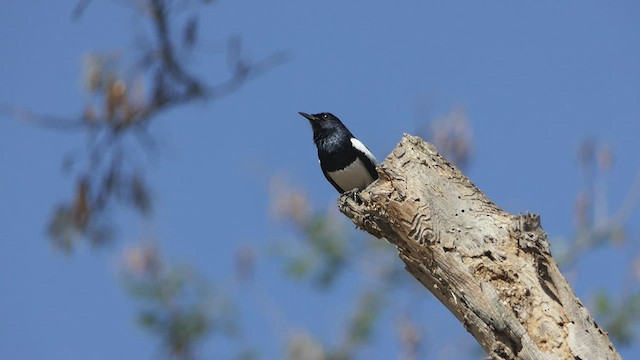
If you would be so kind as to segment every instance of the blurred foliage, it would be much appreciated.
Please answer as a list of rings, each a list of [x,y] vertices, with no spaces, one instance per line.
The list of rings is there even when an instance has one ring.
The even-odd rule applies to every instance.
[[[625,202],[618,211],[612,211],[608,208],[607,177],[613,166],[613,154],[609,146],[597,144],[593,139],[586,139],[580,145],[578,151],[578,159],[585,185],[578,193],[574,202],[574,211],[575,233],[563,248],[555,254],[558,261],[565,266],[570,266],[588,251],[609,243],[622,243],[625,238],[625,224],[629,219],[632,210],[637,204],[637,200],[633,201],[633,192],[640,190],[631,189],[628,196],[630,201]]]
[[[578,163],[582,172],[584,187],[578,191],[574,204],[575,233],[568,238],[559,237],[552,243],[554,256],[563,268],[573,268],[588,253],[608,245],[615,245],[623,251],[636,251],[631,249],[633,242],[628,239],[629,235],[626,229],[634,210],[637,209],[640,198],[640,172],[630,186],[625,197],[617,209],[611,211],[609,207],[608,176],[614,167],[614,155],[612,149],[606,144],[600,143],[593,139],[585,139],[578,148]],[[634,282],[627,283],[622,290],[610,293],[599,291],[593,295],[594,309],[594,317],[603,325],[616,345],[630,345],[635,338],[640,318],[640,293],[637,288],[637,283],[640,278],[636,264],[640,263],[639,254],[634,254],[629,265],[630,272],[629,277]],[[610,274],[616,277],[624,274]]]
[[[456,106],[443,116],[433,119],[420,119],[421,125],[416,128],[417,135],[422,137],[435,145],[439,152],[449,161],[460,169],[461,171],[465,171],[471,162],[473,153],[473,130],[466,112],[462,107]]]
[[[307,279],[321,289],[328,289],[350,267],[368,274],[373,278],[390,279],[404,278],[404,272],[393,251],[391,245],[383,240],[379,240],[363,233],[349,230],[347,226],[353,226],[333,207],[322,210],[312,210],[306,193],[282,177],[274,177],[271,183],[271,211],[274,219],[286,224],[293,233],[294,239],[287,238],[276,243],[276,253],[283,259],[285,271],[294,278],[303,280]]]
[[[149,129],[158,116],[178,107],[198,101],[212,102],[233,93],[248,81],[286,61],[287,54],[281,50],[254,61],[245,55],[242,38],[229,35],[225,52],[227,69],[216,69],[222,82],[212,83],[205,81],[205,74],[211,75],[211,68],[198,74],[188,60],[196,58],[203,7],[213,4],[213,0],[126,0],[118,3],[131,10],[145,24],[136,38],[136,48],[129,52],[89,53],[84,58],[84,83],[88,96],[76,115],[68,117],[36,113],[31,110],[17,107],[10,110],[11,115],[26,122],[64,132],[78,131],[87,138],[85,148],[67,153],[62,162],[62,170],[74,178],[70,199],[57,204],[47,228],[54,248],[69,253],[83,240],[94,246],[101,246],[112,242],[118,226],[109,216],[114,209],[127,208],[142,216],[150,215],[153,207],[151,191],[145,177],[147,166],[156,154],[157,144]],[[174,359],[198,359],[196,348],[203,340],[217,334],[230,338],[236,337],[238,330],[231,306],[205,279],[186,267],[172,267],[165,264],[154,247],[143,245],[125,251],[121,276],[126,290],[141,306],[137,319],[138,324],[160,339],[163,356]],[[239,280],[251,277],[254,255],[251,249],[244,249],[237,257],[237,274]],[[78,0],[71,19],[81,18],[93,0]],[[235,359],[257,359],[255,350],[236,346],[240,349]]]
[[[613,295],[600,290],[595,296],[595,310],[604,328],[608,331],[610,336],[620,345],[630,345],[637,337],[636,332],[637,324],[640,319],[640,294],[636,293],[624,296],[616,300]]]
[[[340,221],[336,218],[335,214],[320,212],[313,213],[305,193],[289,184],[282,178],[274,178],[271,184],[272,212],[276,219],[286,221],[294,227],[298,235],[302,236],[304,240],[303,246],[293,246],[287,241],[281,243],[278,252],[286,260],[285,268],[287,273],[295,278],[303,279],[308,276],[315,285],[324,288],[330,286],[346,264],[346,247],[348,246],[347,235]]]
[[[197,347],[205,338],[215,334],[233,337],[238,331],[230,303],[219,294],[214,291],[211,284],[188,268],[168,266],[160,256],[156,248],[150,245],[141,245],[125,250],[121,270],[121,277],[126,290],[141,306],[137,319],[140,326],[159,337],[163,351],[172,359],[197,359]]]
[[[109,220],[109,212],[114,206],[123,205],[142,215],[148,215],[152,208],[150,192],[144,176],[147,163],[158,147],[149,132],[149,127],[157,116],[171,109],[197,101],[213,101],[232,93],[249,80],[284,62],[286,57],[285,52],[275,52],[255,62],[245,57],[242,39],[236,36],[228,37],[226,53],[228,68],[217,71],[230,73],[221,83],[211,84],[204,80],[204,74],[197,74],[186,61],[196,55],[193,51],[198,43],[202,9],[214,1],[178,0],[127,0],[125,4],[150,26],[153,37],[142,33],[133,58],[107,53],[102,54],[90,53],[85,58],[84,81],[89,97],[79,114],[68,118],[51,115],[40,115],[24,109],[13,110],[13,116],[38,125],[64,131],[79,130],[88,137],[85,151],[70,153],[63,162],[63,169],[74,176],[74,190],[71,199],[57,205],[50,221],[49,232],[54,247],[70,252],[78,241],[86,238],[92,245],[101,245],[111,241],[115,228]],[[93,1],[82,0],[77,3],[72,18],[79,18]]]
[[[288,345],[286,359],[291,360],[325,360],[327,357],[324,352],[323,346],[307,333],[303,331],[297,331],[292,335]]]
[[[351,318],[346,328],[346,333],[342,344],[339,349],[328,355],[326,359],[339,360],[344,360],[354,358],[355,352],[358,348],[366,344],[370,339],[381,310],[383,293],[376,290],[367,290],[360,293],[355,309],[353,310]]]
[[[342,342],[334,348],[328,348],[324,346],[309,334],[303,331],[296,332],[290,340],[287,359],[294,360],[306,359],[311,360],[345,360],[355,358],[357,350],[361,347],[367,344],[371,337],[374,329],[375,323],[379,317],[381,306],[380,292],[375,291],[365,291],[360,294],[353,310],[352,315],[345,327],[345,332],[342,336]]]
[[[288,359],[324,359],[343,360],[356,358],[359,351],[369,345],[378,319],[385,308],[387,295],[395,290],[408,291],[422,286],[405,272],[402,263],[398,258],[394,247],[385,241],[347,229],[349,223],[334,207],[323,210],[312,210],[306,193],[279,175],[271,182],[271,211],[274,218],[283,223],[292,231],[293,237],[276,242],[277,254],[283,262],[285,273],[297,280],[307,280],[318,289],[327,292],[334,290],[338,279],[347,275],[358,276],[358,283],[370,284],[356,292],[354,300],[344,298],[343,303],[353,303],[353,309],[337,344],[323,344],[307,334],[301,337],[293,337]],[[421,337],[413,321],[408,319],[398,305],[390,308],[395,317],[404,320],[398,322],[398,334],[399,346],[408,359],[416,358],[422,349],[420,345]],[[415,291],[423,296],[423,289]]]
[[[286,265],[287,272],[294,277],[302,279],[308,276],[314,284],[322,288],[326,288],[330,286],[341,272],[346,264],[346,247],[348,243],[346,236],[346,232],[340,229],[340,223],[330,214],[319,213],[311,217],[308,223],[303,224],[301,230],[306,234],[305,240],[308,245],[303,253],[297,254],[289,254],[289,260]]]

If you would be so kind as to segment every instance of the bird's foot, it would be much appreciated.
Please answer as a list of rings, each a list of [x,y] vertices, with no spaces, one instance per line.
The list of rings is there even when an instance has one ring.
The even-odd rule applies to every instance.
[[[350,198],[358,205],[362,205],[363,202],[360,196],[359,195],[359,190],[357,189],[353,189],[343,193]]]

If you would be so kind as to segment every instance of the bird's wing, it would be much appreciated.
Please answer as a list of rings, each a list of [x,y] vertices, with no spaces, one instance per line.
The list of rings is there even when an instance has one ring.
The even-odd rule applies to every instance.
[[[357,151],[360,159],[365,165],[368,171],[371,175],[373,179],[377,179],[378,175],[375,168],[377,161],[375,157],[364,144],[354,137],[350,139],[353,146]]]

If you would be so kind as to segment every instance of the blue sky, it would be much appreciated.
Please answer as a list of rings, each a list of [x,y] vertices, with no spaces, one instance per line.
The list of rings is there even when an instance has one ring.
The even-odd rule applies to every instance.
[[[290,53],[290,61],[251,82],[232,95],[212,104],[194,104],[158,118],[151,131],[161,142],[161,153],[148,167],[156,206],[152,218],[140,222],[128,212],[114,215],[121,228],[116,245],[98,252],[82,247],[70,257],[52,251],[46,236],[46,225],[54,204],[72,194],[72,180],[59,169],[66,152],[81,149],[85,140],[80,133],[62,133],[40,128],[3,116],[0,123],[0,357],[15,359],[75,359],[152,358],[155,341],[133,325],[134,305],[123,292],[116,278],[118,257],[123,247],[149,237],[157,241],[169,259],[191,264],[215,281],[230,282],[234,251],[245,243],[263,249],[278,234],[268,213],[270,178],[284,172],[291,182],[307,190],[316,208],[335,205],[336,193],[319,172],[309,126],[296,112],[333,112],[382,160],[394,147],[404,132],[411,133],[423,122],[444,115],[454,106],[464,107],[474,130],[474,159],[467,175],[498,204],[510,212],[538,212],[550,237],[571,235],[573,199],[583,183],[576,159],[576,147],[587,136],[611,146],[616,163],[607,180],[610,208],[617,209],[639,168],[637,138],[640,127],[640,3],[633,1],[450,2],[222,1],[203,12],[202,42],[191,63],[220,80],[220,58],[216,51],[228,34],[242,35],[247,51],[257,59],[279,49]],[[87,97],[82,84],[82,56],[95,51],[127,52],[134,46],[133,34],[145,31],[144,23],[118,1],[93,1],[80,21],[69,20],[75,1],[57,2],[28,0],[0,4],[0,104],[25,105],[38,112],[68,115],[78,113]],[[570,280],[584,300],[598,287],[621,289],[628,259],[637,255],[637,245],[624,248],[612,246],[586,257]],[[321,332],[327,337],[337,326],[307,312],[303,303],[311,296],[279,278],[279,264],[266,259],[259,262],[262,291],[273,293],[275,303],[287,302],[289,323],[302,327],[314,321],[327,326]],[[260,344],[267,357],[281,353],[285,335]],[[638,239],[638,221],[626,229],[630,240]],[[425,300],[427,308],[446,318],[434,300]],[[247,337],[260,338],[260,321]],[[622,351],[628,358],[640,352],[637,347]],[[326,301],[327,306],[336,306],[335,299]]]

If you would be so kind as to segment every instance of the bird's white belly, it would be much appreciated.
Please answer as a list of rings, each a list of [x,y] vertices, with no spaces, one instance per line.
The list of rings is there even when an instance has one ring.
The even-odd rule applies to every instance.
[[[358,157],[355,161],[345,168],[338,171],[328,172],[328,176],[341,188],[345,191],[348,191],[357,188],[362,190],[375,180],[372,177],[362,161]]]

